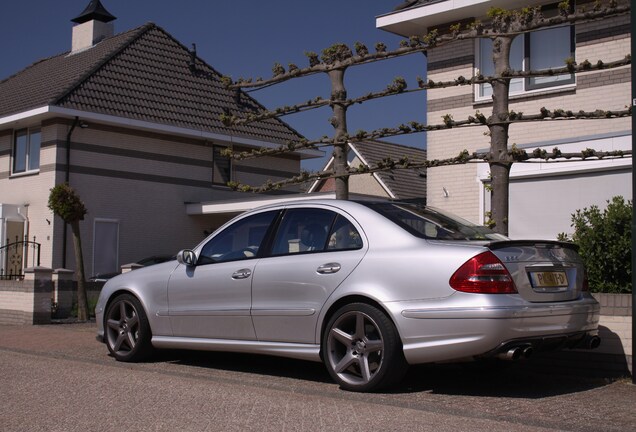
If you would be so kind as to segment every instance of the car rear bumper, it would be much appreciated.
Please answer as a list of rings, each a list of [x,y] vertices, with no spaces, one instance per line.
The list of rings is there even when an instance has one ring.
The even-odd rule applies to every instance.
[[[600,305],[590,296],[571,302],[534,304],[503,297],[498,299],[499,304],[485,304],[481,306],[433,307],[428,304],[421,304],[419,308],[412,302],[391,305],[393,316],[401,336],[406,359],[411,364],[458,360],[469,358],[492,356],[504,352],[511,346],[532,346],[537,350],[571,348],[588,338],[596,335],[600,314]],[[510,300],[510,304],[502,304]]]

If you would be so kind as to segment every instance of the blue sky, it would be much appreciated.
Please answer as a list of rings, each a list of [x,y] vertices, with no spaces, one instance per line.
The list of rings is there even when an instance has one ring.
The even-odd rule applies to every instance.
[[[153,21],[189,47],[196,42],[198,56],[223,74],[238,77],[270,77],[273,63],[307,65],[305,51],[319,52],[335,43],[345,43],[352,47],[356,41],[363,42],[372,50],[376,42],[383,42],[390,48],[397,47],[401,38],[375,28],[375,17],[390,12],[402,0],[321,0],[317,1],[283,0],[212,1],[208,0],[101,0],[107,10],[118,18],[114,23],[116,34]],[[3,2],[0,15],[0,79],[4,79],[40,59],[70,50],[72,24],[70,20],[82,12],[90,0],[29,0]],[[349,132],[395,126],[412,120],[425,122],[425,92],[395,96],[349,108],[348,126]],[[345,82],[350,98],[383,89],[397,76],[405,77],[410,87],[416,87],[416,76],[425,76],[426,59],[422,53],[406,57],[348,69]],[[329,97],[330,87],[325,74],[295,80],[251,94],[269,109],[302,102],[317,96]],[[327,123],[331,113],[329,107],[287,117],[282,119],[310,139],[333,135],[333,128]],[[424,134],[417,134],[392,141],[423,148],[425,144]],[[303,164],[306,169],[319,169],[324,162],[325,158]]]

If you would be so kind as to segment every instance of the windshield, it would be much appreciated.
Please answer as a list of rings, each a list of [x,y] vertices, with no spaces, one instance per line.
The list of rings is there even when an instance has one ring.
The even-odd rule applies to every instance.
[[[507,240],[505,236],[501,235],[484,226],[474,224],[468,221],[433,208],[409,203],[385,202],[361,202],[365,205],[376,211],[414,235],[425,239],[478,241],[479,240]]]

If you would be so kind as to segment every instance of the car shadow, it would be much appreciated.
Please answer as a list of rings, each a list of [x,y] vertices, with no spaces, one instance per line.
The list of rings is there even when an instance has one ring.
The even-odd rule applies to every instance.
[[[586,391],[610,384],[615,378],[603,377],[592,377],[572,371],[564,373],[548,368],[537,367],[531,360],[522,360],[515,362],[494,361],[483,363],[479,362],[462,364],[417,365],[410,368],[401,384],[392,389],[392,393],[430,392],[436,394],[465,396],[537,399]]]
[[[333,382],[322,363],[266,355],[207,351],[169,350],[163,350],[154,357],[152,361],[161,362],[166,362],[204,369],[213,369],[294,379],[325,383]]]
[[[581,373],[560,374],[558,370],[546,369],[527,359],[515,362],[506,362],[500,361],[459,364],[436,364],[411,366],[402,381],[398,385],[381,392],[387,394],[401,394],[425,392],[448,395],[536,399],[580,392],[608,385],[614,378],[602,377],[590,377]],[[320,363],[272,356],[236,353],[175,350],[166,350],[159,353],[153,358],[153,362],[166,362],[203,369],[209,369],[285,378],[318,383],[334,383],[324,366]]]

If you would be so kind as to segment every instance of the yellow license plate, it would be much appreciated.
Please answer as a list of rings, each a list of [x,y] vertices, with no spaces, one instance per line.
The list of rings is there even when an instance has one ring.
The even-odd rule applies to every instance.
[[[568,286],[568,282],[566,273],[562,271],[546,271],[544,272],[531,272],[530,275],[533,287],[564,287]]]

